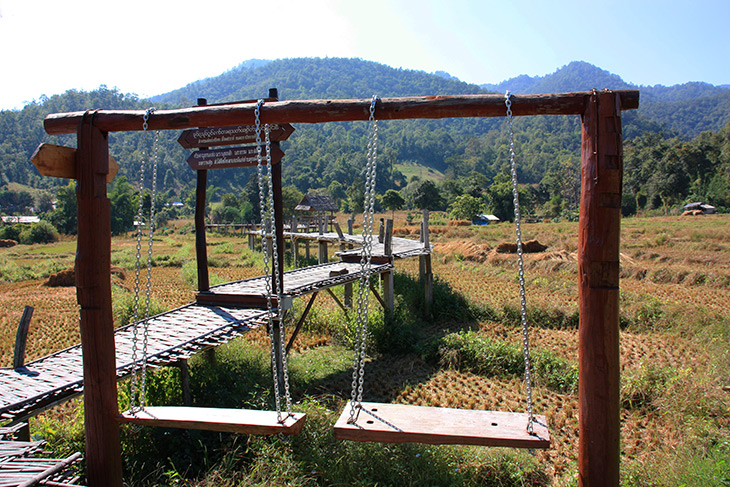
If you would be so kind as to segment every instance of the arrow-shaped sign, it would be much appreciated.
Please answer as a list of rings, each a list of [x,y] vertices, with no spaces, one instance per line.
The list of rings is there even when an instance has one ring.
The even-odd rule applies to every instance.
[[[256,166],[258,162],[257,146],[245,146],[232,148],[205,150],[199,150],[192,153],[186,160],[193,170],[200,170]],[[272,145],[271,150],[272,165],[279,163],[284,155],[283,151],[276,145]],[[266,154],[265,148],[262,148],[262,162],[265,162]]]
[[[188,149],[227,145],[234,145],[256,143],[256,130],[254,125],[241,125],[240,126],[220,127],[191,129],[183,131],[178,140],[182,147]],[[270,126],[270,141],[281,141],[285,140],[292,134],[295,129],[289,124],[274,124]],[[264,141],[264,132],[262,127],[261,134],[261,140]]]

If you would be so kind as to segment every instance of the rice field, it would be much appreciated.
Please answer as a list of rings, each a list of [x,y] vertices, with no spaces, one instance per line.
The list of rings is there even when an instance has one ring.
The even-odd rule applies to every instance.
[[[622,221],[621,271],[622,485],[728,485],[730,469],[726,462],[730,448],[730,218],[728,214],[699,217],[630,218]],[[486,227],[432,225],[433,269],[439,283],[474,309],[468,319],[455,315],[425,320],[414,315],[411,325],[417,339],[411,349],[374,348],[368,365],[366,399],[449,407],[522,411],[525,407],[524,383],[519,375],[482,373],[447,361],[442,349],[428,347],[450,334],[468,330],[478,337],[517,347],[522,339],[518,324],[519,296],[515,255],[497,253],[497,244],[514,240],[514,225],[504,223]],[[77,306],[74,287],[44,287],[45,277],[73,264],[73,240],[54,244],[0,249],[0,366],[11,365],[16,326],[26,304],[36,307],[26,348],[28,361],[79,342]],[[536,354],[547,354],[568,373],[577,366],[577,223],[556,222],[523,224],[523,237],[547,245],[545,252],[526,255],[526,275],[532,346]],[[294,347],[291,364],[296,399],[314,410],[311,428],[338,408],[349,394],[347,322],[331,298],[323,293]],[[538,379],[534,392],[536,413],[547,415],[553,440],[552,449],[536,453],[532,460],[515,455],[514,460],[526,472],[519,482],[493,485],[574,485],[578,444],[578,399],[575,390],[558,388]],[[156,237],[153,298],[161,310],[191,302],[195,286],[194,235],[173,232]],[[223,467],[218,463],[188,479],[179,465],[180,485],[280,485],[284,477],[290,485],[345,485],[343,473],[311,475],[306,472],[325,469],[295,444],[270,447],[286,456],[295,475],[288,477],[269,472],[256,484],[212,480]],[[211,280],[221,282],[259,275],[264,265],[258,254],[247,250],[245,237],[208,234]],[[113,241],[112,263],[125,271],[123,278],[114,278],[115,316],[121,317],[134,284],[135,240],[120,236]],[[440,447],[443,456],[461,465],[460,477],[433,485],[483,485],[469,481],[480,476],[489,462],[475,448]],[[40,416],[33,424],[39,433],[75,414],[72,406],[63,406]],[[267,350],[267,335],[258,330],[232,344],[224,354],[239,350]],[[418,227],[406,223],[420,217],[397,211],[394,234],[418,239]],[[399,261],[396,268],[404,283],[418,280],[418,259]],[[244,455],[236,467],[250,473],[255,465],[266,470],[266,459]],[[396,301],[407,311],[407,292],[396,287]],[[446,223],[446,216],[433,215],[432,222]]]

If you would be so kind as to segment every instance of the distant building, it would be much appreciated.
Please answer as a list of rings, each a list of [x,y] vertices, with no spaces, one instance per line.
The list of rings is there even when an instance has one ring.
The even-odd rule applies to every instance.
[[[687,204],[683,207],[684,211],[691,211],[700,210],[704,212],[702,213],[708,214],[712,214],[716,213],[716,209],[714,206],[700,202],[695,202]]]
[[[324,217],[325,225],[330,224],[334,221],[334,214],[338,209],[337,205],[331,197],[327,195],[318,195],[306,194],[294,210],[300,222],[313,224],[320,219]]]
[[[40,218],[35,216],[2,216],[1,218],[3,223],[7,223],[10,224],[14,223],[27,224],[36,223],[40,222]]]
[[[496,223],[501,222],[499,218],[492,214],[479,214],[473,219],[472,224],[477,225],[487,225]]]

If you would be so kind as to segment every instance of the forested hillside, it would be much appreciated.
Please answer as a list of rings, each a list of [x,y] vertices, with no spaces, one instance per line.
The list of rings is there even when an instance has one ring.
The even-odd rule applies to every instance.
[[[495,84],[483,84],[481,88],[502,92],[508,89],[515,93],[523,93],[527,94],[591,90],[607,88],[614,89],[639,89],[641,93],[641,101],[638,114],[652,121],[657,129],[661,129],[667,134],[687,140],[707,130],[717,131],[730,121],[730,90],[725,86],[716,86],[700,82],[690,82],[679,85],[669,86],[658,85],[652,86],[637,86],[625,82],[618,76],[596,67],[588,63],[575,61],[546,76],[534,77],[523,75]]]
[[[318,59],[250,60],[215,78],[204,79],[147,101],[103,87],[91,93],[73,91],[36,101],[19,111],[0,111],[0,162],[3,166],[0,212],[29,212],[28,198],[8,188],[10,182],[46,190],[46,198],[68,182],[39,176],[28,160],[40,141],[73,146],[75,137],[49,137],[43,131],[42,120],[49,113],[101,108],[191,107],[200,96],[213,103],[264,97],[270,87],[278,87],[281,99],[359,98],[418,95],[484,93],[490,88],[502,92],[506,85],[515,93],[575,91],[594,88],[636,89],[616,76],[586,63],[574,62],[545,77],[522,76],[498,85],[481,87],[461,82],[446,74],[396,69],[360,59]],[[627,209],[671,208],[689,199],[708,200],[716,205],[727,206],[730,171],[727,122],[730,115],[730,90],[701,83],[692,83],[671,87],[641,87],[641,110],[624,113],[624,136],[626,140],[626,193]],[[462,206],[492,211],[508,219],[511,205],[506,177],[507,151],[504,119],[381,121],[377,190],[380,196],[393,189],[406,205],[451,209],[457,217]],[[291,138],[281,144],[284,151],[284,183],[290,199],[310,191],[330,193],[345,211],[358,211],[364,186],[365,123],[354,122],[313,125],[299,124]],[[515,123],[519,173],[526,212],[534,216],[573,216],[578,202],[579,146],[579,121],[577,117],[542,116],[517,119]],[[212,213],[211,217],[231,221],[255,217],[257,204],[251,170],[234,169],[209,171],[210,201],[221,201],[231,211]],[[179,133],[165,132],[161,137],[158,172],[163,201],[180,200],[192,209],[194,173],[185,162],[189,153],[176,143]],[[134,200],[128,181],[136,181],[143,151],[151,148],[151,135],[140,133],[111,134],[110,151],[120,165],[120,174],[109,190],[121,201]],[[405,178],[397,169],[398,164],[413,163],[441,171],[446,176],[438,183]],[[394,204],[390,198],[381,204]]]

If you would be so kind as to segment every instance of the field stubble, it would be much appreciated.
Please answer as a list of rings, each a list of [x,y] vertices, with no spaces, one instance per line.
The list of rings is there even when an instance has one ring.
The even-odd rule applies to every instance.
[[[709,451],[711,444],[728,443],[730,400],[723,387],[730,385],[730,310],[730,219],[726,214],[697,219],[663,218],[623,220],[621,285],[622,451],[625,478],[638,471],[661,486],[683,478],[687,462],[676,452]],[[482,335],[519,344],[522,336],[513,319],[520,302],[514,255],[493,252],[498,243],[514,241],[512,225],[502,224],[492,227],[433,227],[434,273],[474,305],[493,309],[492,318],[480,320],[475,326]],[[576,364],[578,352],[576,313],[577,309],[577,223],[525,224],[522,234],[549,246],[545,253],[526,255],[527,304],[532,316],[531,344]],[[415,358],[380,360],[369,372],[370,395],[378,399],[425,405],[524,411],[524,384],[520,378],[496,378],[448,368],[434,368]],[[43,288],[41,279],[0,284],[0,326],[3,366],[11,363],[15,329],[25,304],[37,308],[27,343],[29,360],[78,343],[78,309],[73,288]],[[570,484],[574,478],[578,436],[577,395],[536,388],[536,412],[548,416],[554,447],[537,455],[548,463],[555,485]],[[194,257],[189,235],[160,237],[161,248],[155,253],[177,256],[153,268],[153,297],[166,310],[192,301],[194,287],[188,269]],[[260,275],[260,264],[244,250],[244,238],[211,236],[209,254],[214,258],[211,272],[224,281]],[[305,358],[308,352],[333,343],[332,337],[320,328],[303,332],[295,345],[296,355]],[[133,240],[127,237],[114,240],[116,261],[126,263],[127,275],[124,287],[133,288]],[[331,384],[318,384],[318,393],[346,395],[350,379],[344,373]],[[418,261],[411,259],[397,263],[399,271],[417,277]],[[266,335],[259,331],[244,338],[253,346],[266,347]],[[315,307],[332,311],[337,308],[331,298],[323,296]],[[446,329],[453,324],[438,323]]]

